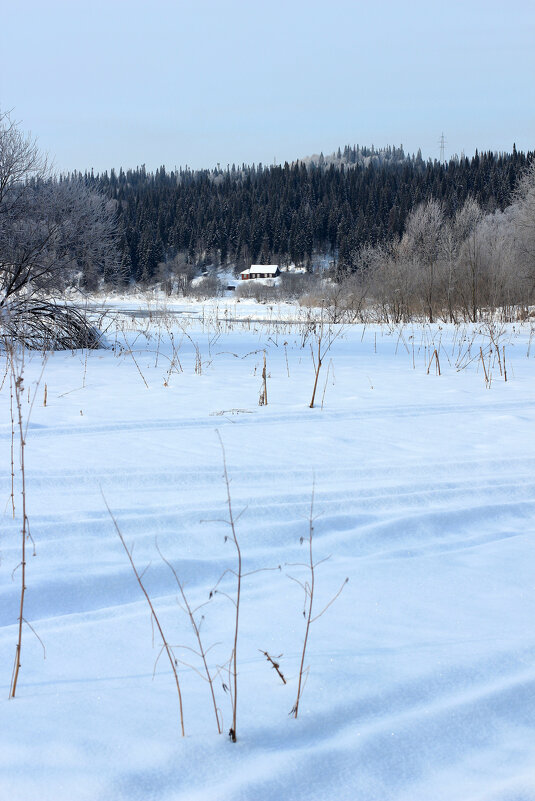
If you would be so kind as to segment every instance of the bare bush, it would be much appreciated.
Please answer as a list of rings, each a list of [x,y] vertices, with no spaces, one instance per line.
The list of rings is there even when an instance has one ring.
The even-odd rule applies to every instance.
[[[192,297],[198,300],[203,300],[221,296],[222,292],[222,285],[217,275],[212,274],[204,277],[199,281],[194,284],[190,284],[190,288],[189,291]]]
[[[175,294],[186,295],[190,293],[191,289],[191,282],[195,275],[195,267],[188,259],[186,253],[180,252],[171,259],[161,262],[158,266],[157,277],[167,295]]]
[[[316,274],[310,273],[282,272],[279,278],[279,284],[281,299],[295,300],[307,293],[311,293],[318,284],[318,279]]]
[[[93,349],[103,347],[105,340],[98,329],[89,322],[84,312],[72,307],[62,305],[46,299],[41,300],[23,297],[16,298],[4,307],[0,307],[0,327],[5,341],[18,342],[29,349],[58,350],[85,348]]]
[[[265,284],[260,281],[255,279],[240,282],[236,291],[236,296],[242,299],[251,299],[261,303],[277,302],[280,298],[279,286],[272,284]]]

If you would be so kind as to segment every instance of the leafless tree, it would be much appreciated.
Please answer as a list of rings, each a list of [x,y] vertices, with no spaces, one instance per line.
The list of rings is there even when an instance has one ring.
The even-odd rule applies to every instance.
[[[478,312],[483,304],[484,267],[482,256],[482,238],[479,228],[483,218],[483,214],[477,202],[469,198],[455,216],[452,227],[457,254],[458,265],[457,270],[458,281],[457,286],[465,315],[473,322],[477,321]]]
[[[519,236],[519,245],[524,258],[525,277],[528,284],[530,297],[532,297],[535,290],[535,162],[533,160],[520,179],[515,195],[515,223]]]
[[[444,216],[440,204],[434,200],[429,200],[424,204],[420,204],[410,213],[405,226],[405,232],[399,247],[399,253],[404,262],[419,267],[418,273],[418,285],[420,289],[424,306],[430,322],[433,322],[436,312],[436,305],[438,289],[438,268],[441,252],[441,240],[444,223]]]
[[[34,139],[23,134],[7,113],[0,114],[0,324],[4,332],[28,345],[54,345],[54,321],[58,320],[60,328],[67,332],[73,323],[71,341],[83,345],[96,344],[95,334],[79,313],[57,302],[65,286],[76,284],[94,287],[99,279],[109,277],[118,263],[116,245],[116,229],[114,209],[106,199],[88,188],[81,178],[57,179],[51,175],[46,159],[40,152]],[[39,337],[39,319],[46,320],[45,329]],[[61,335],[55,345],[62,347]],[[29,319],[31,332],[25,330]]]
[[[174,291],[178,294],[185,295],[189,293],[191,288],[191,282],[195,275],[195,266],[187,259],[187,253],[183,252],[179,252],[171,259],[161,262],[158,266],[158,277],[162,284],[167,295],[171,295]]]

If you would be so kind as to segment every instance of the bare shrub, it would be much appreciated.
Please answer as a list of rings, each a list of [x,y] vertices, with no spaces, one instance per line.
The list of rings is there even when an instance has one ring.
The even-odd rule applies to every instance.
[[[103,347],[105,342],[99,330],[89,322],[84,312],[72,307],[60,305],[52,300],[42,299],[29,299],[17,297],[3,308],[0,307],[0,327],[5,338],[13,342],[17,342],[30,349],[51,350],[58,350],[86,348],[92,349]]]
[[[279,287],[281,299],[288,300],[295,300],[306,294],[312,293],[317,285],[319,280],[316,274],[310,273],[282,272],[279,278]]]
[[[223,291],[221,283],[217,275],[212,274],[204,277],[194,284],[190,284],[189,289],[191,296],[198,300],[208,299],[221,296]]]
[[[191,290],[191,282],[195,275],[195,266],[188,260],[187,253],[180,252],[171,259],[159,263],[156,277],[161,283],[163,289],[168,296],[173,294],[184,295],[190,294]]]
[[[280,295],[278,286],[274,284],[265,284],[256,279],[249,279],[251,280],[241,281],[236,290],[236,296],[241,299],[252,299],[260,303],[264,303],[275,302],[279,299]]]

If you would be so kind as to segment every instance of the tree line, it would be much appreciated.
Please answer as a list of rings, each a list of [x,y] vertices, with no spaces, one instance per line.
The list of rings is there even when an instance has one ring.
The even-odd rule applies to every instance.
[[[208,170],[136,170],[54,175],[31,137],[24,135],[7,113],[0,115],[0,333],[31,345],[71,346],[82,341],[98,345],[98,336],[72,305],[64,304],[66,288],[93,290],[105,284],[158,284],[184,293],[201,267],[225,267],[239,270],[253,263],[296,264],[307,268],[304,276],[284,272],[277,291],[298,299],[307,294],[309,302],[358,315],[366,305],[380,311],[381,319],[400,321],[419,315],[431,320],[479,319],[484,311],[499,309],[508,317],[535,302],[535,161],[533,153],[480,153],[442,163],[404,154],[403,149],[347,147],[325,158],[323,154],[290,164],[238,166]],[[218,291],[214,271],[197,291],[203,294]],[[250,292],[269,292],[256,286]],[[326,267],[331,281],[323,280]]]
[[[347,147],[333,158],[320,157],[281,166],[245,165],[194,171],[187,168],[168,172],[163,166],[151,174],[143,167],[126,171],[68,176],[68,180],[81,180],[90,188],[102,193],[116,204],[119,229],[119,247],[123,274],[132,282],[150,282],[157,278],[163,267],[177,259],[196,268],[208,265],[233,265],[241,269],[252,263],[293,263],[312,269],[315,263],[331,262],[341,272],[351,272],[359,267],[358,252],[364,247],[401,239],[410,213],[420,204],[432,199],[438,202],[446,218],[453,219],[468,199],[474,199],[485,214],[508,207],[521,175],[534,156],[513,150],[510,154],[481,153],[441,163],[403,154],[402,148],[378,151]]]

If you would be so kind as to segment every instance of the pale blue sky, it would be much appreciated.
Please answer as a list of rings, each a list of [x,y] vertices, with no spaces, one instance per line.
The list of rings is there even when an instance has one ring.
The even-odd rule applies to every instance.
[[[438,157],[441,131],[446,137],[446,154],[484,150],[535,149],[535,4],[533,0],[440,2],[418,0],[408,4],[386,0],[363,4],[346,0],[273,0],[269,2],[234,0],[151,0],[29,0],[4,4],[0,32],[0,104],[34,134],[60,170],[126,168],[145,163],[149,169],[187,164],[193,167],[292,160],[316,152],[328,153],[345,144],[403,145],[410,153],[421,146],[424,156]]]

